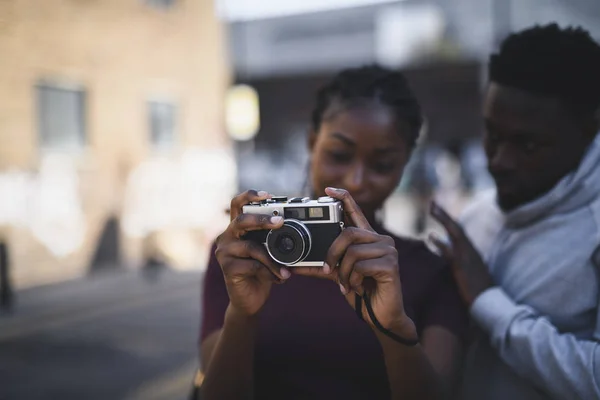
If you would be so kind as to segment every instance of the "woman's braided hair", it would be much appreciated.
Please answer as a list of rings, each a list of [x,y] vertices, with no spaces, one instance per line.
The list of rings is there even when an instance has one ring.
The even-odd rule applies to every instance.
[[[370,100],[389,107],[398,119],[407,123],[410,129],[400,132],[404,135],[409,148],[413,148],[418,138],[423,121],[420,105],[409,86],[403,73],[375,65],[343,70],[339,73],[327,84],[318,91],[316,105],[312,113],[312,127],[314,132],[318,132],[329,108],[336,102],[347,106],[355,101]]]

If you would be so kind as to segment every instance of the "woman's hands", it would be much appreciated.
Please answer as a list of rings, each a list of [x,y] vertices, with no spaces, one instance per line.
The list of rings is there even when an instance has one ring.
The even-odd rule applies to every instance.
[[[223,272],[230,300],[230,307],[237,313],[246,316],[254,316],[260,311],[268,297],[273,283],[281,283],[291,276],[290,272],[273,261],[261,244],[242,239],[243,235],[250,231],[265,229],[277,229],[283,225],[283,218],[266,215],[242,214],[242,207],[251,202],[263,200],[272,197],[267,193],[263,191],[248,190],[234,198],[231,202],[231,221],[228,227],[217,239],[216,256]]]
[[[341,289],[351,307],[355,307],[355,293],[362,295],[366,292],[370,299],[375,316],[383,327],[403,337],[412,339],[417,336],[414,322],[405,314],[398,264],[398,256],[394,241],[391,237],[377,234],[373,229],[352,197],[345,189],[326,188],[326,193],[331,197],[342,201],[349,225],[333,243],[329,250],[323,267],[291,267],[293,274],[331,279],[339,283]],[[365,305],[361,303],[363,319],[375,327],[367,312]]]
[[[337,282],[351,307],[355,307],[355,294],[368,294],[376,318],[383,327],[401,336],[408,338],[416,338],[416,330],[413,321],[406,315],[403,305],[402,291],[398,265],[398,257],[393,238],[375,232],[354,200],[345,189],[326,188],[326,194],[343,202],[344,209],[349,225],[333,243],[329,250],[323,267],[290,267],[294,274],[330,279]],[[242,214],[242,207],[251,202],[263,200],[270,197],[269,193],[250,190],[235,197],[231,203],[231,222],[227,229],[218,237],[216,255],[223,271],[231,305],[235,312],[247,316],[255,316],[260,310],[268,298],[272,283],[281,283],[290,277],[290,271],[273,261],[261,244],[241,239],[245,233],[255,230],[280,228],[283,224],[283,218],[264,215]],[[371,326],[375,327],[365,307],[362,303],[362,316]]]

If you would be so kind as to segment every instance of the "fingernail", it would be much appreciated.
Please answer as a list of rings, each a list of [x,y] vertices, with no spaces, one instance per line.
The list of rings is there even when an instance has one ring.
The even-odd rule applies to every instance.
[[[332,191],[339,192],[340,190],[340,189],[332,187],[327,187],[327,189]]]
[[[330,274],[331,272],[331,268],[327,263],[323,263],[323,272],[326,274]]]
[[[279,216],[273,216],[270,218],[270,222],[273,224],[277,224],[283,221],[283,217]]]
[[[264,191],[258,191],[257,194],[259,197],[264,197],[268,196],[268,192]]]
[[[345,295],[347,294],[347,291],[344,286],[340,283],[339,285],[341,293]]]
[[[291,272],[287,269],[285,268],[281,268],[280,271],[280,273],[283,279],[287,279],[291,276]]]
[[[429,234],[429,238],[445,244],[449,244],[450,243],[448,237],[438,232],[432,232]]]

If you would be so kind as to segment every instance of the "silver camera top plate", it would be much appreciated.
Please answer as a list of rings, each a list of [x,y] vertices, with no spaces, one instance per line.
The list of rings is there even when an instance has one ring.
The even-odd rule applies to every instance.
[[[274,197],[265,201],[253,203],[243,206],[243,212],[250,214],[258,214],[280,216],[287,218],[291,210],[302,209],[307,209],[305,213],[306,217],[290,216],[288,217],[300,220],[305,223],[336,223],[343,222],[343,213],[342,202],[327,196],[321,197],[315,201],[308,198],[293,198],[289,200],[285,197]],[[327,208],[327,212],[323,209]]]

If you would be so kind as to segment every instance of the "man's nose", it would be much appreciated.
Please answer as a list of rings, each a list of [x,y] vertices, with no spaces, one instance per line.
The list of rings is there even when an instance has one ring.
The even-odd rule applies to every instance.
[[[497,173],[508,172],[515,170],[517,165],[516,158],[517,158],[514,150],[510,144],[502,144],[497,146],[497,147],[493,153],[489,155],[489,168],[492,173],[497,172]]]

